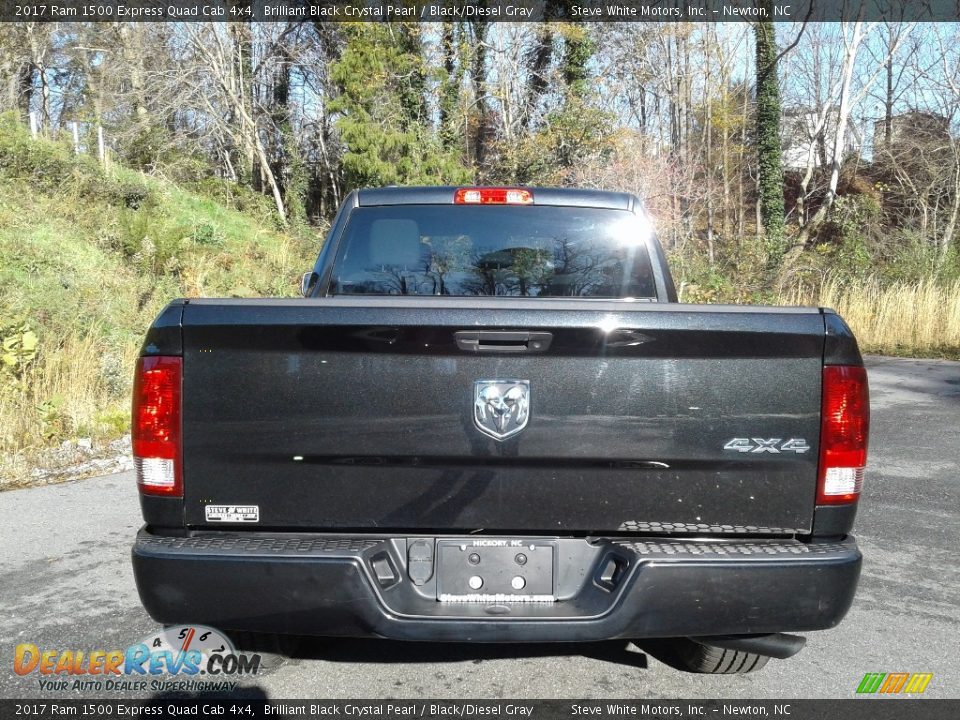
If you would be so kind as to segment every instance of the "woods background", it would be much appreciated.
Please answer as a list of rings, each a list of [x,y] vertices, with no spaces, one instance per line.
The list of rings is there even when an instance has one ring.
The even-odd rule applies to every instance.
[[[0,342],[0,438],[7,478],[22,477],[30,451],[91,437],[91,446],[125,433],[130,365],[145,326],[169,299],[184,295],[295,295],[299,273],[309,269],[340,200],[353,188],[390,184],[488,184],[571,185],[630,191],[645,199],[670,258],[684,302],[802,303],[835,306],[852,324],[867,351],[960,356],[960,26],[953,24],[891,22],[798,24],[732,23],[523,24],[470,22],[435,24],[286,22],[282,23],[0,23]]]

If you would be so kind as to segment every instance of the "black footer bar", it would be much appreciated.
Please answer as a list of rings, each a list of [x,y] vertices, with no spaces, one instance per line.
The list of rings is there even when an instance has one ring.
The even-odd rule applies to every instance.
[[[409,699],[379,700],[266,700],[258,687],[236,688],[230,697],[173,695],[146,699],[55,699],[0,700],[0,720],[19,719],[43,720],[68,717],[93,719],[142,718],[165,720],[188,718],[362,718],[384,720],[415,718],[505,719],[556,718],[635,718],[647,720],[696,720],[738,718],[779,718],[785,720],[824,720],[838,718],[845,720],[953,720],[960,716],[960,701],[901,697],[888,699],[876,697],[833,700],[475,700]]]

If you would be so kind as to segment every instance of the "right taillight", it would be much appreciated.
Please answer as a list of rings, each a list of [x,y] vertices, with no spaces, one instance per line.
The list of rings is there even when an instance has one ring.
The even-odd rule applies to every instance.
[[[860,495],[867,456],[869,425],[869,397],[866,370],[861,366],[826,366],[823,370],[819,472],[817,504],[847,504],[856,502]]]
[[[152,356],[139,358],[134,381],[131,436],[134,461],[138,485],[143,494],[182,498],[183,490],[181,464],[181,404],[182,358],[170,356]]]

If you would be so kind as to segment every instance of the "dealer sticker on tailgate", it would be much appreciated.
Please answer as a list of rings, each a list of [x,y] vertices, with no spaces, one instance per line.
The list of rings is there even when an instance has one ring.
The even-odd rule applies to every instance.
[[[255,505],[233,506],[235,505],[205,505],[205,517],[207,522],[227,522],[232,523],[255,522],[259,522],[259,506]]]

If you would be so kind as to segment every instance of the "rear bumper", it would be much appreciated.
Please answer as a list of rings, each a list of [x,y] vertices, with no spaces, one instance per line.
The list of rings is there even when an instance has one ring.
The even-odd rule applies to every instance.
[[[181,538],[153,535],[145,529],[139,532],[133,550],[134,571],[142,603],[158,623],[202,623],[229,630],[433,641],[511,642],[588,641],[607,639],[753,634],[827,629],[839,623],[851,605],[860,572],[861,555],[852,536],[837,542],[805,543],[794,540],[675,540],[660,538],[603,539],[559,539],[555,603],[438,603],[434,578],[418,587],[406,575],[407,539],[370,536],[245,532],[197,532]]]

